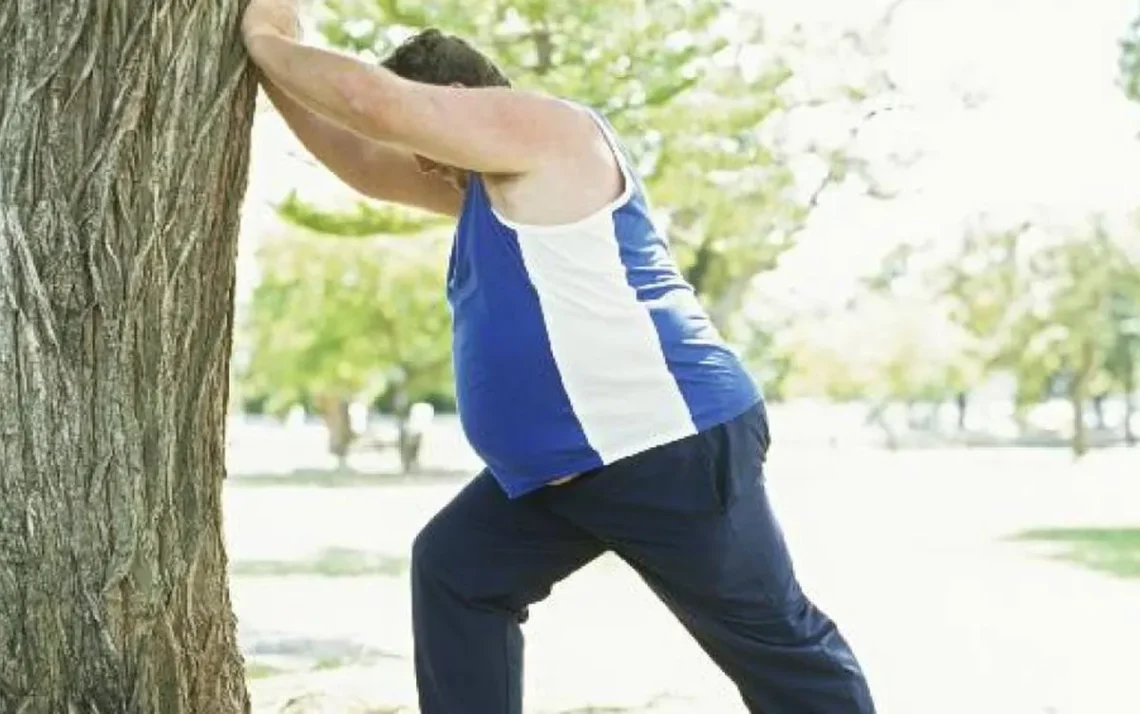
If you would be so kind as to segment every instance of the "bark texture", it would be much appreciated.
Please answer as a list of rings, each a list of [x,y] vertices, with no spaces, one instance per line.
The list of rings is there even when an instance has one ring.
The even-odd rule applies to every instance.
[[[245,187],[255,85],[237,32],[243,0],[3,0],[0,4],[0,711],[5,714],[226,713],[249,711],[229,595],[222,531],[221,488],[239,208]]]

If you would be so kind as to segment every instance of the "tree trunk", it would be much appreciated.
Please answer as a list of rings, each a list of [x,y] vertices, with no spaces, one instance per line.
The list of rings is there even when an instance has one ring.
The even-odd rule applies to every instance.
[[[0,570],[0,711],[27,714],[229,714],[250,710],[229,595],[222,527],[223,458],[239,207],[244,192],[255,88],[238,33],[241,0],[162,2],[9,0],[0,4]]]
[[[966,430],[969,401],[969,395],[967,391],[961,391],[956,394],[955,401],[957,412],[957,427],[960,432]]]
[[[1136,387],[1134,378],[1135,370],[1130,364],[1130,369],[1124,382],[1124,398],[1125,402],[1124,423],[1124,436],[1126,445],[1131,447],[1137,445],[1137,437],[1133,430],[1132,423],[1136,412],[1135,399],[1135,391]]]
[[[1070,398],[1072,409],[1073,424],[1072,447],[1073,453],[1078,457],[1085,455],[1089,451],[1088,435],[1084,417],[1084,411],[1088,396],[1088,384],[1093,366],[1095,354],[1094,347],[1090,344],[1084,344],[1081,350],[1081,362],[1070,386]]]
[[[347,458],[350,447],[355,437],[350,417],[348,400],[336,395],[331,395],[320,398],[320,406],[328,434],[329,452],[337,458],[338,468],[343,469],[347,468]]]
[[[397,422],[397,441],[396,445],[402,473],[407,474],[412,472],[418,451],[416,441],[409,430],[410,402],[404,381],[399,381],[392,385],[392,398],[393,414]]]
[[[419,460],[422,443],[422,434],[412,432],[409,428],[409,421],[407,413],[398,415],[398,448],[402,474],[410,474],[419,470]]]

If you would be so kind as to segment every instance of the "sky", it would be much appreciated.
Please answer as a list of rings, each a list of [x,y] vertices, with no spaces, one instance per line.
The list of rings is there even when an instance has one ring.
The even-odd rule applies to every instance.
[[[1033,214],[1077,223],[1098,212],[1123,216],[1140,204],[1140,108],[1126,101],[1115,84],[1118,40],[1132,17],[1140,13],[1140,0],[905,0],[894,15],[883,60],[907,99],[907,106],[869,128],[864,137],[872,154],[884,155],[895,149],[918,150],[919,161],[894,178],[900,195],[886,202],[840,193],[828,197],[805,234],[760,291],[808,307],[841,303],[888,250],[902,242],[932,240],[950,245],[960,235],[962,223],[984,212],[1008,218]],[[266,105],[255,124],[253,165],[247,199],[238,284],[247,292],[255,278],[253,254],[258,236],[273,226],[269,204],[294,187],[304,196],[326,203],[352,199],[333,178],[310,161]],[[812,33],[869,24],[884,13],[885,0],[741,0],[760,10],[775,36],[800,23]],[[964,91],[984,99],[970,109],[961,100]]]
[[[1140,205],[1140,112],[1116,87],[1117,41],[1140,5],[1130,0],[908,0],[898,10],[889,37],[886,65],[912,105],[876,127],[870,140],[879,154],[895,146],[920,149],[921,160],[898,177],[899,198],[888,202],[869,201],[856,196],[833,196],[763,291],[806,306],[835,305],[849,297],[860,275],[874,270],[883,254],[901,242],[933,241],[948,247],[961,235],[963,223],[983,213],[1009,220],[1033,215],[1072,226],[1099,212],[1122,217]],[[789,16],[810,22],[853,22],[882,13],[883,2],[800,1],[756,3],[776,17]],[[970,109],[961,100],[964,89],[985,99]]]

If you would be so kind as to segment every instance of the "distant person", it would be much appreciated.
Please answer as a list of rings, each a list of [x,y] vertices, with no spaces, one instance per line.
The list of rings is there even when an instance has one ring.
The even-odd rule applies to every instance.
[[[555,584],[608,550],[632,565],[737,687],[751,712],[767,714],[869,714],[875,710],[860,666],[837,626],[803,594],[765,491],[763,468],[769,437],[763,400],[738,358],[727,348],[677,267],[649,208],[647,193],[606,118],[576,103],[516,89],[492,62],[460,39],[426,29],[396,49],[380,66],[297,43],[296,0],[253,0],[243,22],[246,42],[270,98],[305,146],[346,183],[372,198],[419,207],[459,219],[447,273],[447,296],[453,311],[454,362],[460,416],[467,438],[488,466],[417,535],[412,571],[415,666],[423,714],[517,714],[522,711],[522,635],[528,606],[545,598]]]

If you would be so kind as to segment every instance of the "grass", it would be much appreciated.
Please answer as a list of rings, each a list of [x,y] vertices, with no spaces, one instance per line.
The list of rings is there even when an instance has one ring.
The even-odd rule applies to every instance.
[[[355,660],[345,657],[324,657],[316,661],[311,668],[312,671],[324,671],[341,669],[353,664]]]
[[[464,479],[472,477],[471,472],[461,471],[437,470],[433,469],[410,474],[403,474],[383,472],[361,472],[350,470],[298,470],[290,473],[274,474],[231,474],[226,477],[227,484],[243,488],[252,487],[293,487],[348,488],[388,486],[412,482],[431,482]]]
[[[1047,528],[1027,530],[1017,534],[1014,539],[1019,541],[1049,544],[1056,549],[1051,555],[1055,558],[1123,578],[1140,578],[1140,527],[1118,527],[1114,528]]]
[[[250,680],[267,678],[279,675],[285,673],[287,670],[279,668],[260,662],[248,662],[245,668],[246,678]]]
[[[380,576],[397,577],[407,572],[410,562],[407,557],[393,556],[375,552],[344,548],[327,548],[307,558],[296,560],[256,560],[236,561],[231,564],[230,573],[237,576],[308,576],[341,577]]]
[[[314,661],[305,669],[286,669],[259,661],[247,661],[245,669],[246,680],[258,680],[282,675],[307,671],[312,672],[334,671],[353,666],[368,665],[378,661],[381,657],[367,655],[357,658],[338,656],[325,656]]]

